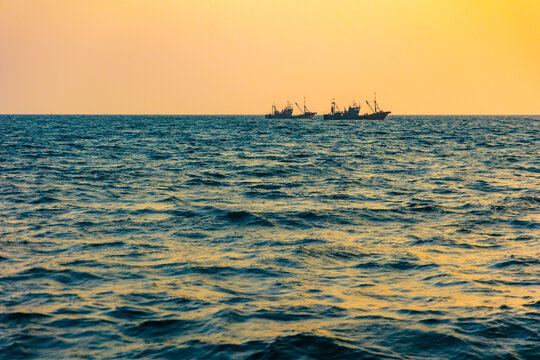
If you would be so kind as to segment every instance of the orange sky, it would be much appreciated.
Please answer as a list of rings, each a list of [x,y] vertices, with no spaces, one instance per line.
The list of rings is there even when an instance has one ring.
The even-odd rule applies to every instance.
[[[310,108],[321,113],[328,111],[331,97],[340,105],[371,98],[374,90],[382,107],[397,114],[540,114],[540,0],[304,0],[200,0],[0,0],[0,113],[250,114],[269,112],[272,101],[280,105],[288,99],[300,102],[305,95]]]

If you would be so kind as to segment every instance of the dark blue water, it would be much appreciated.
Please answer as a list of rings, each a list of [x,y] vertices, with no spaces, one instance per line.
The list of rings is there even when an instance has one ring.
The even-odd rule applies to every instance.
[[[540,345],[540,117],[485,116],[411,117],[394,116],[380,122],[343,122],[267,120],[257,116],[0,116],[0,359],[39,358],[44,359],[360,359],[539,359]]]

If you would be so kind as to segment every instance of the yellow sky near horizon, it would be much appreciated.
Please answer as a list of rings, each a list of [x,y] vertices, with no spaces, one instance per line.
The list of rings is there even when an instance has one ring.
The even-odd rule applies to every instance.
[[[398,114],[540,114],[540,0],[336,0],[332,1],[306,0],[217,0],[195,1],[171,0],[0,0],[0,113],[93,113],[158,114],[254,114],[268,112],[272,103],[283,104],[287,99],[300,102],[305,95],[311,109],[320,113],[328,111],[331,97],[343,105],[372,98],[374,90],[382,107]]]

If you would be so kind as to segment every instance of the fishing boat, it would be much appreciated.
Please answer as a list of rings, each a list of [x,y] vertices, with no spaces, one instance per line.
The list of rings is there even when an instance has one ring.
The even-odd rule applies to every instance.
[[[278,110],[274,103],[273,107],[272,105],[272,110],[270,114],[266,114],[264,118],[271,119],[313,119],[317,112],[310,112],[306,106],[305,97],[304,100],[303,110],[296,101],[295,104],[301,112],[299,115],[293,115],[293,107],[288,100],[286,106],[282,110]]]
[[[367,100],[366,103],[371,110],[373,112],[369,113],[365,113],[364,115],[361,115],[361,119],[372,120],[383,120],[392,112],[388,111],[383,111],[379,106],[376,99],[376,93],[374,96],[373,106],[372,108],[370,104]]]
[[[353,119],[357,119],[359,115],[360,107],[356,102],[353,102],[353,105],[345,109],[341,110],[337,105],[333,98],[331,105],[331,110],[329,114],[324,114],[323,118],[326,120],[340,120]]]
[[[367,100],[366,103],[370,109],[372,113],[366,113],[362,115],[359,114],[360,110],[360,105],[354,102],[353,101],[353,105],[348,107],[347,109],[341,110],[339,108],[336,104],[334,98],[331,104],[331,111],[323,116],[324,120],[383,120],[392,112],[388,111],[383,111],[379,106],[376,99],[376,94],[373,103],[373,108]]]
[[[314,112],[311,112],[307,109],[306,104],[305,98],[304,96],[304,101],[303,110],[295,101],[295,105],[297,106],[301,113],[302,114],[293,116],[293,118],[302,119],[313,119],[313,117],[318,113]]]

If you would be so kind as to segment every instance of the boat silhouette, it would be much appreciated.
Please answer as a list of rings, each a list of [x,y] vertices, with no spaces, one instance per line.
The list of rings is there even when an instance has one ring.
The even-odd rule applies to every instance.
[[[331,104],[331,111],[323,116],[324,120],[383,120],[392,112],[388,111],[383,111],[379,106],[376,99],[376,94],[373,103],[373,108],[367,100],[366,103],[370,109],[372,113],[366,113],[362,115],[359,114],[360,110],[360,105],[354,102],[352,106],[350,106],[346,109],[342,110],[337,106],[334,98]]]
[[[296,101],[295,104],[298,108],[302,114],[297,115],[293,115],[293,108],[290,102],[288,100],[286,106],[282,110],[278,110],[276,106],[272,104],[272,109],[271,113],[265,115],[265,118],[272,119],[313,119],[317,112],[311,112],[306,108],[305,97],[304,100],[303,110]]]
[[[293,116],[293,118],[304,119],[313,119],[313,118],[316,114],[316,112],[311,112],[307,109],[306,105],[305,96],[304,98],[304,102],[303,109],[295,102],[296,105],[301,112],[301,113],[302,114]]]

